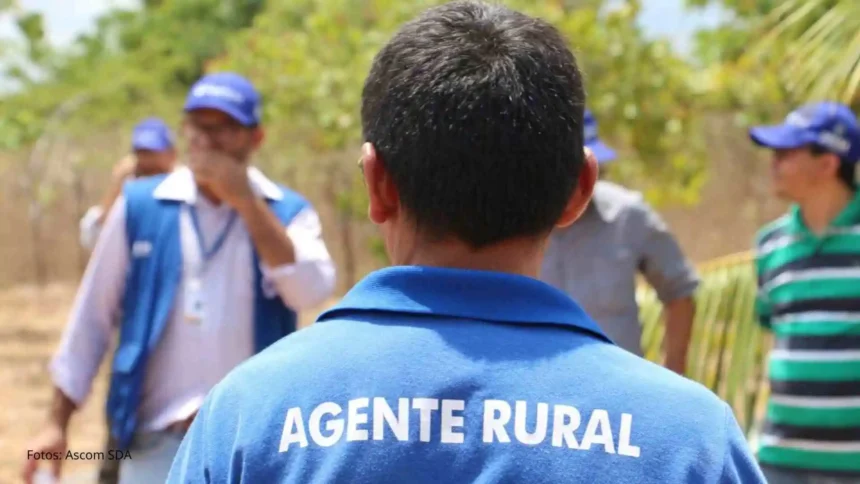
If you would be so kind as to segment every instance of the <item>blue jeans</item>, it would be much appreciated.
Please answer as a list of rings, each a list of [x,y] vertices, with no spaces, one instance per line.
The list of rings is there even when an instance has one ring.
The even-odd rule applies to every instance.
[[[161,432],[136,435],[129,450],[131,457],[121,461],[119,472],[119,484],[165,484],[174,458],[182,441],[182,436],[177,432]]]
[[[836,476],[810,471],[799,469],[779,468],[762,465],[761,467],[768,484],[860,484],[860,477]]]

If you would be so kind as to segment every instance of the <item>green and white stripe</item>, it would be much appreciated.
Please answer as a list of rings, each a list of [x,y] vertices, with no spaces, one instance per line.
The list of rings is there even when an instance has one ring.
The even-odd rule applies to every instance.
[[[763,464],[860,475],[860,194],[823,236],[816,236],[806,230],[797,209],[764,228],[758,236],[756,265],[759,283],[756,307],[760,320],[773,331],[775,343],[768,362],[771,391],[765,424],[759,439],[759,459]]]

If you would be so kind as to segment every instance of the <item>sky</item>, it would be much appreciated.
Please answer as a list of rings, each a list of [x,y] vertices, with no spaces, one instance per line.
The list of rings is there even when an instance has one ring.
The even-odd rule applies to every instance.
[[[640,23],[649,35],[670,38],[679,52],[688,53],[691,47],[693,34],[698,30],[705,28],[715,27],[728,17],[727,12],[715,6],[710,6],[704,9],[689,10],[684,7],[684,0],[642,0],[643,8],[640,14]]]
[[[99,14],[113,7],[132,7],[139,4],[138,0],[19,0],[19,4],[24,10],[41,12],[44,16],[49,37],[57,45],[69,44],[78,34],[91,28]],[[691,36],[696,29],[716,25],[724,14],[716,8],[709,8],[701,12],[684,10],[684,0],[643,0],[643,10],[640,21],[642,25],[650,35],[669,37],[677,49],[683,53],[689,52]],[[0,36],[5,37],[13,35],[15,30],[11,18],[0,18]]]
[[[40,11],[44,16],[49,37],[55,44],[60,45],[66,44],[74,40],[77,34],[92,27],[96,18],[102,13],[115,6],[124,7],[136,6],[140,3],[136,0],[18,0],[20,7],[26,11]],[[0,23],[0,34],[4,37],[9,36],[15,30],[10,18],[1,18]]]

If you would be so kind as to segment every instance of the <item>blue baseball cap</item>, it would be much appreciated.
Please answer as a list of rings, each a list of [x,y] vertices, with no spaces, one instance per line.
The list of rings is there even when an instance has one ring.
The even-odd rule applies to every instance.
[[[585,146],[589,148],[594,154],[598,161],[599,165],[616,159],[616,152],[600,140],[598,136],[598,127],[597,122],[591,111],[586,109],[584,115],[584,140]]]
[[[860,128],[856,117],[848,106],[834,102],[820,102],[805,105],[790,113],[781,125],[761,126],[754,127],[749,130],[750,139],[758,145],[774,149],[791,149],[811,145],[815,145],[839,156],[843,162],[856,163],[860,158]]]
[[[223,72],[210,74],[203,77],[193,85],[187,97],[184,107],[185,112],[205,108],[214,109],[225,113],[244,126],[254,126],[260,124],[261,110],[261,101],[258,93],[250,81],[235,73]]]
[[[134,127],[132,133],[132,150],[145,150],[158,152],[167,151],[173,147],[173,141],[170,129],[161,119],[151,117],[143,120]]]

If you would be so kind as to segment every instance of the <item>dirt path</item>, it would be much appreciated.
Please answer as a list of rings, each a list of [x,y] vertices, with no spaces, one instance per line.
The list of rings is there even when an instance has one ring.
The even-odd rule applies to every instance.
[[[0,480],[2,484],[19,482],[19,469],[30,441],[44,421],[50,398],[50,383],[47,371],[48,362],[60,339],[74,296],[74,286],[57,284],[49,286],[40,292],[32,288],[18,288],[0,292],[0,396]],[[102,450],[105,436],[104,419],[104,401],[107,387],[106,364],[103,364],[89,400],[72,420],[69,447],[74,452],[94,452]],[[96,465],[93,461],[65,461],[64,474],[70,477],[75,476],[75,482],[89,482],[80,478],[91,474]],[[314,311],[303,314],[301,325],[308,325],[318,312]]]

